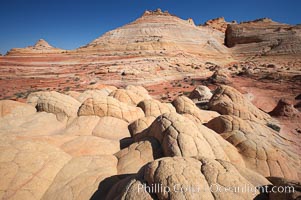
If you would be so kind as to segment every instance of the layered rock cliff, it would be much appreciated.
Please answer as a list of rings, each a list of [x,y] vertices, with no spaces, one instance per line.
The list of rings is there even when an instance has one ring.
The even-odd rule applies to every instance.
[[[228,50],[223,44],[224,34],[209,27],[203,27],[195,26],[192,19],[184,20],[170,14],[166,11],[157,10],[155,11],[147,11],[139,18],[133,22],[124,26],[108,32],[87,45],[78,49],[78,52],[125,52],[123,51],[134,52],[142,54],[149,53],[153,54],[183,52],[199,55],[211,56],[227,58]]]
[[[262,56],[273,55],[292,55],[301,53],[301,25],[296,25],[296,26],[275,22],[267,18],[256,20],[248,22],[244,22],[239,24],[234,24],[228,25],[226,32],[225,39],[225,44],[233,50],[233,55],[241,56],[250,55],[258,55]]]

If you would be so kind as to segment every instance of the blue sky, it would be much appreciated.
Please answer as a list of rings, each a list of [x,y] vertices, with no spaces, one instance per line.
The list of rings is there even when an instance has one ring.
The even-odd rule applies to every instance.
[[[301,16],[300,12],[301,4],[301,0],[251,0],[247,1],[239,0],[161,0],[110,0],[112,1],[93,0],[0,0],[0,53],[4,54],[10,49],[14,47],[23,47],[33,45],[38,39],[43,38],[54,46],[65,49],[73,49],[86,44],[108,31],[121,26],[134,20],[140,16],[146,10],[152,10],[160,8],[178,16],[184,19],[193,18],[196,24],[203,23],[209,19],[224,16],[227,21],[237,20],[238,21],[245,21],[264,17],[268,17],[276,21],[292,24],[301,24]]]

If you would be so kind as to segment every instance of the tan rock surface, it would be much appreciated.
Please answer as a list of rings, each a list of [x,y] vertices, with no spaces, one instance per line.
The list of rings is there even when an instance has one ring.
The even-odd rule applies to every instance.
[[[195,87],[193,91],[189,94],[189,98],[193,100],[193,102],[198,103],[205,103],[209,102],[210,98],[211,100],[212,94],[209,88],[205,86],[201,85],[197,85],[199,86]]]
[[[103,156],[95,156],[91,157],[89,156],[85,156],[74,158],[67,163],[56,176],[54,180],[46,192],[41,199],[77,199],[89,199],[93,194],[97,190],[99,182],[103,180],[107,177],[117,174],[117,170],[116,168],[117,164],[117,160],[114,156],[110,155],[105,155]]]
[[[133,92],[138,95],[143,97],[143,99],[150,99],[151,97],[148,92],[144,87],[137,85],[128,85],[125,89]]]
[[[222,140],[217,140],[215,136],[219,137],[216,133],[201,124],[197,124],[187,118],[180,115],[176,113],[167,113],[158,117],[152,124],[147,131],[147,135],[155,138],[161,143],[164,156],[170,156],[168,157],[178,156],[189,157],[198,156],[202,156],[214,159],[235,160],[239,163],[243,165],[241,158],[237,151],[231,151],[234,153],[228,155],[234,157],[230,158],[227,155],[219,142],[222,142]]]
[[[115,154],[118,160],[117,169],[118,170],[118,174],[126,174],[137,173],[142,166],[158,158],[162,157],[162,151],[160,143],[155,139],[151,138],[149,139],[131,144],[130,146],[124,149],[123,149]]]
[[[209,105],[210,109],[215,111],[223,115],[232,115],[242,118],[240,119],[255,120],[262,120],[267,121],[271,120],[271,117],[267,114],[260,110],[256,107],[247,99],[240,93],[235,89],[229,86],[227,86],[223,85],[223,86],[218,87],[215,92],[209,103]]]
[[[77,112],[80,105],[80,103],[75,99],[67,95],[62,94],[54,91],[50,92],[36,92],[29,95],[27,99],[27,103],[35,107],[37,107],[36,108],[38,112],[44,111],[46,112],[55,114],[58,120],[61,121],[69,120],[73,120],[73,118],[77,116]]]
[[[14,117],[20,117],[34,114],[36,111],[36,110],[33,106],[15,101],[9,100],[1,100],[0,103],[0,118],[4,118],[3,117],[7,118]]]
[[[137,188],[144,184],[144,183],[139,180],[138,180],[135,178],[130,179],[130,177],[127,179],[123,179],[113,186],[113,188],[108,192],[110,193],[106,196],[106,200],[115,199],[123,199],[125,200],[138,199],[153,200],[152,196],[150,194],[143,190],[139,192],[138,192]]]
[[[108,96],[111,96],[120,101],[121,102],[123,102],[129,105],[133,105],[136,106],[139,102],[143,100],[145,98],[142,96],[137,94],[130,90],[120,89],[118,89],[114,91]]]
[[[148,100],[141,101],[137,106],[141,108],[144,112],[146,117],[153,116],[153,117],[157,117],[162,114],[166,113],[175,112],[175,108],[170,104],[166,103],[161,103],[160,101],[152,99],[146,99]]]
[[[199,109],[192,100],[185,96],[178,96],[172,103],[174,107],[175,107],[177,112],[181,114],[187,114],[191,115],[197,119],[200,123],[205,123],[218,116],[220,115],[218,113],[213,111],[203,110]]]
[[[129,130],[131,134],[132,137],[135,138],[135,136],[141,133],[145,130],[153,123],[156,118],[153,116],[147,116],[149,117],[144,117],[139,119],[135,121],[129,125]]]
[[[124,138],[129,137],[130,137],[130,133],[128,129],[128,123],[121,119],[116,118],[112,117],[101,117],[98,123],[93,130],[92,133],[95,136],[118,141]]]
[[[230,76],[225,72],[227,71],[222,70],[218,69],[220,70],[216,70],[210,78],[208,79],[209,81],[210,82],[214,84],[229,84],[233,81],[230,80],[232,79],[228,77]]]
[[[226,32],[226,46],[231,47],[235,54],[239,56],[257,56],[276,55],[301,54],[301,32],[300,25],[293,26],[272,21],[272,19],[265,18],[238,24],[229,25]]]
[[[200,53],[199,48],[201,46],[205,50],[201,53],[209,57],[216,56],[216,59],[223,57],[227,59],[223,54],[227,54],[228,50],[222,45],[223,35],[220,31],[216,31],[207,27],[198,27],[190,23],[190,22],[169,14],[163,15],[145,14],[133,22],[124,26],[109,32],[108,32],[87,45],[78,49],[79,52],[94,52],[98,50],[105,51],[112,51],[121,52],[125,51],[129,52],[146,51],[152,52],[157,51],[184,51],[190,53]]]
[[[287,118],[292,120],[295,119],[299,119],[301,118],[301,114],[298,109],[295,108],[294,105],[284,98],[279,100],[277,106],[270,112],[268,113],[272,116],[277,117],[282,117]]]
[[[72,140],[64,143],[64,144],[59,147],[66,152],[74,157],[78,156],[93,155],[91,156],[98,155],[111,155],[119,151],[120,150],[120,146],[119,141],[114,141],[107,139],[97,137],[93,136],[79,136]]]
[[[116,193],[123,198],[121,199],[129,199],[126,197],[134,197],[138,199],[145,197],[148,199],[152,199],[147,194],[143,188],[138,191],[139,184],[145,184],[144,187],[158,185],[157,188],[161,188],[150,192],[154,199],[214,199],[253,199],[260,193],[256,189],[251,192],[222,192],[212,188],[219,186],[223,190],[234,185],[241,187],[248,185],[254,188],[258,185],[266,185],[270,183],[262,176],[249,170],[244,168],[240,168],[225,161],[219,160],[214,160],[206,158],[190,158],[174,157],[172,158],[164,158],[156,160],[150,163],[135,177],[122,181],[127,183],[120,184],[113,187],[113,191],[116,191],[119,185],[121,193]],[[162,188],[169,188],[171,191],[160,189]],[[239,172],[243,170],[243,174]],[[254,177],[256,181],[254,183]],[[112,192],[108,193],[112,195]]]
[[[225,33],[227,28],[228,24],[235,24],[235,22],[230,23],[225,21],[224,17],[220,17],[206,21],[204,25],[220,31],[224,33]]]
[[[236,90],[227,86],[220,86],[210,101],[210,106],[225,115],[210,115],[214,111],[201,110],[188,98],[184,96],[176,97],[172,105],[151,99],[146,90],[134,85],[120,91],[131,93],[143,98],[138,107],[121,102],[105,93],[98,94],[102,89],[82,93],[86,100],[80,105],[79,101],[67,95],[50,92],[38,92],[29,96],[29,102],[35,106],[7,101],[1,103],[4,116],[0,118],[0,173],[3,177],[0,188],[0,197],[4,199],[113,199],[154,199],[193,199],[198,198],[225,199],[254,198],[258,193],[221,193],[206,191],[198,193],[178,192],[165,193],[160,191],[151,194],[147,192],[138,192],[137,187],[143,185],[160,184],[173,187],[176,183],[206,187],[213,184],[236,187],[246,184],[257,186],[270,184],[263,176],[275,176],[298,179],[300,161],[297,150],[290,146],[291,142],[267,125],[272,119],[269,115],[261,111],[249,102]],[[37,113],[35,109],[40,102],[42,108]],[[63,120],[59,120],[58,114],[63,116]],[[73,118],[68,123],[64,119]],[[12,105],[12,109],[8,109],[7,105]],[[201,122],[208,122],[205,127]]]
[[[143,112],[140,108],[128,105],[117,100],[112,97],[104,97],[106,98],[96,99],[88,99],[85,101],[83,103],[80,107],[78,111],[78,116],[83,116],[96,115],[100,117],[109,116],[125,120],[127,122],[132,122],[142,117],[144,117],[144,113]]]
[[[85,135],[92,135],[92,133],[94,129],[98,123],[100,119],[100,117],[92,115],[88,116],[79,116],[73,120],[73,122],[67,126],[63,133],[63,134],[70,135],[78,135],[76,136]]]
[[[57,116],[55,114],[51,113],[41,112],[39,112],[32,115],[19,117],[18,118],[12,117],[7,117],[0,119],[0,134],[10,134],[31,135],[51,135],[56,134],[62,130],[66,127],[66,123],[57,120]]]
[[[218,133],[225,139],[235,146],[243,157],[244,160],[247,167],[265,176],[275,176],[284,177],[292,179],[298,179],[298,166],[300,166],[299,154],[290,151],[286,151],[287,148],[286,141],[270,128],[265,125],[249,120],[243,120],[235,116],[223,115],[208,122],[206,126]]]
[[[90,98],[96,99],[101,98],[99,99],[104,98],[110,94],[111,92],[110,90],[102,89],[100,90],[87,90],[79,95],[76,99],[81,103],[82,103],[86,100]]]
[[[20,140],[16,137],[12,136],[6,137],[1,136],[0,143],[1,152],[0,157],[0,172],[1,176],[0,193],[0,199],[22,199],[26,200],[33,199],[40,199],[51,184],[62,167],[70,160],[70,156],[59,149],[45,143],[31,141],[29,140]]]

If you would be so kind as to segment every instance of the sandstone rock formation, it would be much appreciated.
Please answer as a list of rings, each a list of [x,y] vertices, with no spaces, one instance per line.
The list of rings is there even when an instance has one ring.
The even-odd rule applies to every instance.
[[[21,140],[14,136],[6,136],[8,137],[1,136],[0,148],[2,149],[1,154],[0,168],[2,177],[1,180],[0,199],[41,199],[43,195],[52,183],[58,173],[65,164],[67,164],[71,157],[61,150],[48,144],[27,140]]]
[[[144,117],[140,118],[129,125],[129,130],[131,134],[131,135],[134,139],[136,135],[141,133],[145,130],[153,123],[156,118],[157,117],[151,116],[146,116],[148,117]]]
[[[225,71],[221,70],[216,70],[210,78],[208,79],[209,81],[210,82],[214,84],[227,84],[231,83],[231,79],[229,77],[226,73]]]
[[[27,103],[32,105],[32,106],[36,107],[37,111],[44,111],[46,112],[55,114],[58,120],[62,121],[66,119],[72,119],[77,116],[77,112],[80,105],[78,101],[71,97],[57,92],[51,91],[53,92],[38,92],[30,94],[27,100]]]
[[[70,96],[55,92],[37,92],[29,95],[27,104],[10,101],[0,101],[1,114],[0,119],[0,172],[2,176],[0,187],[0,198],[7,199],[119,199],[194,199],[198,198],[217,199],[250,199],[262,197],[257,188],[250,192],[227,192],[223,193],[209,190],[218,185],[224,187],[239,187],[247,184],[252,187],[272,184],[264,176],[275,176],[298,180],[300,161],[298,154],[280,134],[269,127],[266,123],[272,120],[269,115],[259,110],[234,89],[228,86],[219,86],[210,101],[210,107],[219,112],[220,116],[213,111],[201,110],[187,97],[179,96],[170,104],[163,103],[150,97],[145,89],[139,87],[131,86],[116,91],[133,94],[145,98],[136,106],[130,101],[124,103],[97,89],[81,93],[77,97],[83,96],[83,103]],[[170,191],[138,191],[138,187],[152,186],[156,184],[177,189]],[[201,192],[190,192],[182,188],[187,186],[200,187]],[[271,180],[273,184],[278,185],[275,181]],[[213,112],[217,116],[210,116]]]
[[[240,93],[235,89],[231,87],[222,85],[224,86],[222,86],[218,87],[215,91],[213,96],[210,101],[209,104],[210,109],[215,111],[223,115],[233,115],[238,117],[242,119],[253,120],[261,120],[270,121],[271,117],[267,114],[260,110],[256,107]]]
[[[144,100],[145,99],[149,99],[151,98],[147,90],[143,87],[138,85],[139,86],[131,85],[127,85],[125,89],[129,91],[131,91],[138,95],[138,96],[142,96]]]
[[[152,99],[148,99],[148,100],[141,101],[138,105],[144,112],[146,117],[153,116],[153,117],[157,117],[162,114],[166,113],[175,112],[175,108],[170,104],[166,103],[162,103],[157,100]]]
[[[34,46],[29,46],[25,48],[15,48],[8,51],[7,55],[12,56],[25,55],[29,55],[50,54],[58,54],[63,52],[65,50],[57,48],[56,48],[48,44],[44,39],[39,39]]]
[[[265,176],[278,176],[293,179],[298,179],[298,166],[300,165],[299,161],[295,162],[298,156],[297,154],[287,154],[284,149],[280,142],[283,138],[279,138],[272,129],[264,125],[251,120],[244,120],[235,116],[223,115],[208,122],[206,126],[218,133],[225,139],[235,146],[243,157],[247,167]],[[292,168],[296,168],[293,171]],[[282,142],[285,143],[284,139]]]
[[[194,117],[195,119],[196,120],[201,123],[205,123],[218,116],[220,115],[216,112],[207,110],[202,110],[197,107],[195,103],[187,97],[183,96],[178,96],[172,103],[174,107],[175,107],[177,112],[181,114],[185,114],[188,117],[187,115],[190,115]]]
[[[228,24],[236,24],[236,22],[234,22],[230,23],[225,21],[224,17],[220,17],[218,18],[212,19],[205,22],[204,26],[208,26],[212,28],[220,31],[224,33],[225,33],[227,28]]]
[[[272,116],[277,117],[285,117],[290,119],[301,118],[301,113],[295,108],[294,107],[289,101],[283,98],[284,99],[280,99],[276,107],[270,112],[268,113]]]
[[[93,135],[96,136],[118,141],[124,138],[129,137],[130,137],[130,134],[128,128],[128,123],[121,119],[112,117],[101,117],[99,120],[98,124],[95,127],[92,132]]]
[[[194,25],[189,21],[183,20],[166,12],[162,12],[160,9],[155,11],[146,11],[142,17],[131,23],[112,31],[108,32],[87,45],[78,49],[78,52],[95,52],[101,50],[101,52],[107,52],[111,51],[120,52],[132,52],[136,54],[140,51],[146,51],[150,52],[159,51],[173,52],[184,51],[188,53],[200,54],[199,49],[201,45],[204,51],[201,53],[209,57],[215,56],[215,59],[221,58],[228,59],[228,57],[221,55],[229,53],[223,44],[223,33],[220,32],[207,27],[200,26],[198,27]]]
[[[150,136],[156,138],[161,144],[164,155],[169,157],[178,156],[188,157],[199,156],[203,156],[214,159],[216,158],[224,160],[231,160],[238,164],[243,165],[243,163],[238,152],[230,148],[229,148],[227,152],[222,148],[227,146],[224,141],[218,139],[219,136],[214,134],[211,130],[202,125],[198,124],[198,125],[192,121],[176,113],[167,113],[158,117],[152,124],[147,131],[147,135],[144,135],[146,138]],[[211,148],[212,145],[216,148]],[[226,153],[231,152],[231,155]]]
[[[114,91],[108,96],[111,96],[117,99],[121,102],[123,102],[127,104],[136,106],[138,103],[144,99],[143,96],[138,95],[138,94],[133,92],[130,90],[120,89],[118,89]]]
[[[201,77],[208,76],[208,69],[201,67],[208,63],[224,66],[245,61],[260,58],[267,63],[276,58],[271,58],[267,55],[283,55],[279,62],[293,73],[300,73],[292,70],[300,65],[300,50],[300,25],[294,26],[273,22],[269,20],[260,20],[238,24],[230,24],[227,33],[222,32],[225,26],[223,18],[209,20],[205,26],[195,26],[191,20],[183,20],[167,12],[158,11],[148,11],[142,16],[133,22],[106,33],[85,46],[73,50],[63,51],[51,47],[41,39],[36,46],[20,49],[11,50],[8,55],[0,57],[0,66],[3,79],[0,80],[0,98],[10,99],[25,98],[31,89],[65,91],[71,90],[82,91],[88,89],[98,89],[105,84],[123,85],[132,84],[143,85],[194,74]]]
[[[100,117],[107,116],[115,117],[126,121],[127,122],[132,122],[144,116],[143,112],[140,108],[128,105],[117,100],[111,97],[104,97],[106,98],[96,99],[92,99],[90,98],[83,102],[78,111],[78,116],[83,116],[96,115]]]
[[[20,117],[33,114],[37,111],[36,110],[34,107],[27,104],[22,103],[10,100],[4,100],[0,101],[0,118],[6,117],[4,118],[15,117]]]
[[[98,187],[99,182],[108,177],[117,174],[116,164],[117,166],[117,160],[115,156],[109,155],[111,156],[105,155],[107,156],[96,156],[90,157],[88,156],[76,157],[71,160],[57,173],[55,178],[50,186],[41,198],[46,200],[51,199],[57,199],[61,200],[66,199],[85,199],[89,198]]]
[[[254,94],[267,92],[266,96],[284,91],[281,87],[294,92],[293,98],[301,92],[299,85],[301,60],[300,56],[300,25],[292,26],[265,19],[237,24],[225,22],[223,18],[209,20],[205,25],[195,26],[193,19],[183,20],[168,12],[158,9],[154,11],[147,11],[138,19],[126,25],[106,33],[83,47],[66,51],[52,47],[42,39],[35,46],[10,50],[7,56],[0,56],[0,99],[15,99],[13,100],[0,100],[0,199],[22,199],[26,200],[51,199],[190,199],[259,199],[265,197],[255,187],[270,185],[293,186],[298,190],[296,194],[270,194],[269,199],[297,198],[300,191],[300,131],[297,110],[283,101],[269,114],[258,108],[262,97]],[[215,191],[218,184],[224,189],[248,185],[254,190],[250,192],[226,192]],[[138,191],[138,187],[157,186],[172,190]],[[293,118],[297,119],[293,127],[296,131],[292,135],[282,118],[289,122]],[[212,93],[207,87],[199,86],[190,94],[190,99],[183,95],[192,91],[196,84],[208,84],[210,88],[218,88]],[[270,83],[274,81],[275,87],[262,91],[256,86]],[[288,89],[283,86],[283,77],[290,80]],[[194,103],[205,103],[206,110],[201,109]],[[251,88],[242,81],[254,82]],[[232,83],[237,89],[222,85]],[[240,74],[247,75],[249,79],[239,78]],[[268,102],[272,109],[275,98]],[[270,115],[279,116],[276,121]],[[297,108],[301,104],[295,101]]]
[[[267,18],[262,19],[256,20],[248,22],[244,22],[240,24],[233,24],[229,25],[226,31],[226,37],[225,44],[232,49],[237,56],[264,55],[274,55],[301,54],[301,34],[300,30],[301,26],[299,25],[294,26],[275,22]]]
[[[209,88],[205,86],[201,85],[198,86],[190,93],[189,98],[193,100],[194,103],[208,103],[212,96],[212,94]]]
[[[109,94],[113,91],[105,89],[100,89],[102,90],[87,90],[79,95],[78,96],[76,99],[81,103],[82,103],[86,100],[90,98],[95,99],[100,99],[106,97],[104,96],[109,96]]]
[[[149,162],[150,162],[158,158],[162,157],[162,151],[160,143],[155,139],[151,138],[146,140],[134,143],[128,147],[124,149],[123,149],[115,154],[118,160],[117,168],[118,172],[118,174],[125,174],[136,173],[140,170],[141,166],[143,166]]]
[[[113,186],[106,199],[112,199],[116,198],[121,199],[139,199],[143,198],[148,199],[217,199],[252,199],[259,195],[259,191],[255,190],[250,193],[244,193],[240,191],[234,192],[220,192],[216,189],[212,189],[212,185],[219,185],[223,187],[223,190],[239,183],[238,187],[247,184],[254,187],[258,185],[266,185],[270,183],[263,177],[249,170],[235,166],[225,161],[210,159],[202,157],[196,159],[192,158],[172,157],[174,158],[164,158],[156,160],[150,163],[143,168],[142,171],[132,178],[122,180]],[[158,188],[155,189],[147,189],[149,186]]]

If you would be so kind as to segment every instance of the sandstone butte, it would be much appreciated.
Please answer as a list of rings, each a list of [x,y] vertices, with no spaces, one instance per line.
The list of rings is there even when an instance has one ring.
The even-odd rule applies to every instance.
[[[247,22],[227,22],[222,17],[207,21],[204,25],[195,25],[192,19],[184,20],[159,9],[154,11],[147,11],[137,20],[107,33],[88,44],[73,50],[65,50],[53,47],[41,39],[34,46],[13,49],[0,58],[0,136],[0,199],[21,199],[25,200],[40,199],[126,199],[213,199],[218,200],[239,199],[300,199],[301,161],[300,155],[301,149],[300,99],[301,89],[301,38],[300,25],[290,25],[278,23],[266,18]],[[294,192],[276,192],[267,194],[259,188],[294,187]],[[252,191],[228,191],[247,187]],[[220,186],[221,193],[215,186]]]

